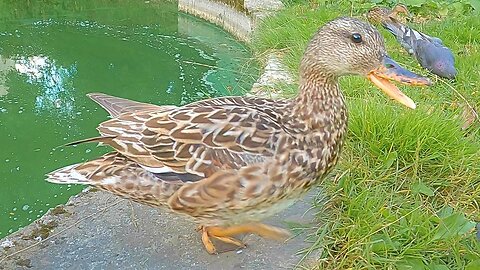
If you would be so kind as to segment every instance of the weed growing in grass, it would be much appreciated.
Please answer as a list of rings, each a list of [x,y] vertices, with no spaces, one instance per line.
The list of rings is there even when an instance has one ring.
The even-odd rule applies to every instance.
[[[478,33],[480,21],[464,15],[413,26],[422,31],[440,37],[454,52],[459,73],[456,81],[445,81],[428,74],[411,58],[403,50],[386,31],[380,30],[386,38],[387,48],[392,57],[409,69],[429,76],[436,82],[433,87],[420,89],[405,87],[401,88],[418,104],[417,110],[411,111],[387,100],[385,96],[363,78],[344,78],[340,82],[348,103],[350,119],[346,144],[339,164],[333,176],[325,180],[322,186],[325,191],[316,206],[320,228],[311,236],[312,246],[307,252],[316,252],[318,259],[315,267],[323,269],[363,268],[394,269],[480,269],[480,243],[475,238],[474,227],[480,219],[480,126],[478,119],[465,130],[461,130],[463,120],[461,116],[465,106],[480,108],[480,37]],[[272,49],[283,51],[285,63],[296,75],[300,58],[307,42],[321,24],[340,15],[349,15],[353,9],[351,3],[312,5],[313,0],[301,5],[290,6],[276,16],[266,20],[257,35],[254,48],[260,54]],[[287,96],[294,96],[297,87],[284,85],[279,88]],[[353,16],[362,16],[354,11]]]

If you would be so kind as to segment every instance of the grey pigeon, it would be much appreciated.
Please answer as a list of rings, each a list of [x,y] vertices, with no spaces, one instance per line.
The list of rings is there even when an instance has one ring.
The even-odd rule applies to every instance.
[[[395,18],[389,17],[389,20],[384,20],[382,24],[384,28],[394,35],[404,49],[408,51],[411,55],[415,56],[420,65],[431,72],[441,77],[451,79],[455,78],[457,72],[454,65],[454,57],[450,49],[443,45],[442,40],[436,37],[432,37],[415,30],[397,21]]]

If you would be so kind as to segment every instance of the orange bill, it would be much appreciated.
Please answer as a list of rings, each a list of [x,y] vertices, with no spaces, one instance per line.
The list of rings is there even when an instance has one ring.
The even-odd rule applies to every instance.
[[[388,56],[384,56],[383,62],[383,66],[372,71],[367,75],[367,78],[389,96],[404,105],[412,109],[416,109],[416,106],[412,99],[411,99],[400,91],[397,86],[390,82],[390,80],[396,81],[407,85],[424,86],[433,84],[428,78],[418,75],[403,68],[394,61]]]

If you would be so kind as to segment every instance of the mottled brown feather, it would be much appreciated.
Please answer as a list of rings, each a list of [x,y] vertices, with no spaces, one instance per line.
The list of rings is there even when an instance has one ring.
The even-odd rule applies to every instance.
[[[131,112],[147,110],[161,110],[168,109],[169,106],[161,106],[133,101],[127,99],[115,97],[101,93],[91,93],[86,95],[93,100],[103,108],[113,117],[115,117],[123,113],[127,112]]]

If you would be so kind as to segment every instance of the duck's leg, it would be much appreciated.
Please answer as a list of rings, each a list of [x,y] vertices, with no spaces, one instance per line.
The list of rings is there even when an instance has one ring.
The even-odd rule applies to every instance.
[[[201,227],[202,235],[202,241],[205,247],[205,248],[209,254],[213,254],[212,255],[217,253],[216,249],[211,240],[205,227]]]
[[[210,236],[221,237],[229,237],[240,234],[249,233],[253,233],[265,238],[277,240],[285,240],[291,236],[290,231],[280,228],[260,223],[249,223],[245,224],[227,227],[217,227],[219,226],[206,227],[207,232]]]
[[[240,247],[245,247],[245,244],[238,240],[232,237],[239,234],[249,233],[253,233],[258,235],[262,237],[277,240],[285,240],[291,236],[290,232],[284,229],[279,228],[272,226],[267,225],[260,223],[248,223],[250,224],[245,224],[227,227],[214,226],[206,227],[201,227],[202,233],[202,240],[204,244],[207,251],[211,254],[215,254],[216,250],[213,244],[210,239],[210,237],[217,239],[226,243],[232,244],[236,245]]]
[[[209,254],[217,254],[217,251],[213,243],[210,238],[211,237],[226,243],[235,245],[242,248],[245,248],[246,246],[244,243],[239,240],[232,237],[228,237],[212,235],[209,234],[208,229],[210,227],[206,227],[200,226],[198,229],[202,231],[202,241],[206,249]]]

